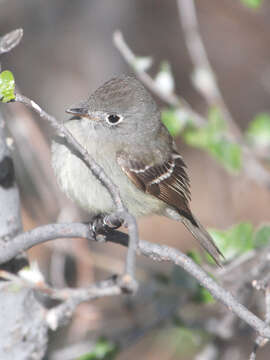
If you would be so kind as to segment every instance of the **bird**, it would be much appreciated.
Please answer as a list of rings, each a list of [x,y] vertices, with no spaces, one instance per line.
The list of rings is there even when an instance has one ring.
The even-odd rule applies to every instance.
[[[190,208],[191,195],[190,188],[190,182],[185,162],[177,150],[175,142],[161,120],[161,114],[157,104],[150,93],[139,80],[132,76],[120,75],[106,82],[90,95],[87,99],[65,111],[73,116],[65,122],[65,126],[78,141],[104,170],[118,188],[122,199],[129,212],[137,218],[148,215],[160,215],[183,223],[193,236],[221,267],[222,254],[207,231],[193,214]],[[57,139],[52,142],[52,164],[59,186],[69,198],[93,216],[105,215],[114,212],[114,204],[108,191],[92,173],[85,163],[61,140]]]

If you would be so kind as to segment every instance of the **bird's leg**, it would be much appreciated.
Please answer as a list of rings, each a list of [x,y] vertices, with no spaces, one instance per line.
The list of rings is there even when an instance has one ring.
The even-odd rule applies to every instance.
[[[113,215],[115,214],[109,215],[100,214],[91,219],[90,226],[94,236],[98,241],[104,239],[104,235],[106,235],[112,231],[118,228],[122,225],[122,221],[116,216]]]

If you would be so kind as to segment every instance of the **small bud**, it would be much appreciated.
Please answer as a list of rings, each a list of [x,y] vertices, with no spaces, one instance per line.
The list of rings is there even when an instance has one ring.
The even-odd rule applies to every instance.
[[[15,47],[18,45],[22,38],[23,34],[23,30],[21,29],[17,29],[13,31],[12,31],[9,33],[0,38],[0,53],[2,54],[10,51]]]
[[[135,62],[134,66],[137,71],[141,72],[146,71],[152,66],[153,60],[151,57],[137,57],[135,61]]]
[[[193,73],[191,77],[193,85],[195,86],[197,90],[208,97],[209,97],[213,98],[215,95],[217,91],[216,86],[216,81],[212,73],[207,70],[208,69],[202,68],[196,68]]]
[[[174,91],[175,85],[173,76],[171,70],[170,64],[166,62],[165,62],[161,64],[161,69],[157,75],[155,79],[155,82],[157,86],[164,94],[169,95]]]

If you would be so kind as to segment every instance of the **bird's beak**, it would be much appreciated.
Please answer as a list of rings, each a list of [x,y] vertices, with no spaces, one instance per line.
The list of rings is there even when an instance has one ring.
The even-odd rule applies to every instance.
[[[79,108],[71,108],[66,110],[67,113],[77,116],[85,116],[89,115],[88,110],[87,108],[83,107]]]

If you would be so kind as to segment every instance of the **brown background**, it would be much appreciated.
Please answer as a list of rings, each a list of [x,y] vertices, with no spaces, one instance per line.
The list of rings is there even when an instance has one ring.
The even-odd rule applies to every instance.
[[[64,109],[86,97],[99,85],[114,75],[131,72],[112,43],[112,34],[117,28],[122,31],[128,43],[136,54],[146,56],[150,55],[156,60],[150,72],[154,73],[158,68],[159,62],[165,59],[171,63],[176,85],[176,90],[193,105],[195,109],[205,114],[207,109],[204,101],[192,87],[190,80],[191,66],[183,38],[175,1],[153,0],[78,0],[74,1],[62,0],[0,0],[0,35],[20,26],[24,29],[24,38],[19,47],[2,57],[2,68],[12,70],[15,74],[17,85],[24,94],[32,98],[56,117],[62,120],[65,116]],[[270,6],[267,0],[259,11],[251,11],[241,5],[240,1],[232,0],[205,0],[196,2],[201,31],[211,63],[215,71],[224,97],[238,124],[244,129],[256,113],[270,109],[270,49],[269,45],[270,23]],[[269,210],[270,197],[268,192],[241,176],[231,176],[218,164],[205,153],[186,146],[178,140],[179,148],[183,153],[191,175],[192,193],[192,209],[206,226],[224,228],[241,220],[247,220],[257,224],[270,219]],[[36,185],[25,179],[24,171],[18,166],[17,170],[25,203],[24,213],[25,227],[29,228],[37,224],[55,220],[58,216],[60,205],[50,198],[50,192],[45,196],[50,206],[50,210],[41,204],[42,200],[34,190]],[[153,218],[140,220],[140,233],[142,238],[175,246],[185,249],[195,245],[182,226],[166,219]],[[123,250],[109,245],[106,253],[122,262]],[[50,130],[37,118],[38,124],[49,139]],[[147,340],[138,346],[145,355]],[[45,267],[47,259],[43,253],[40,263]],[[34,141],[33,134],[29,133],[29,145]],[[47,167],[47,175],[53,179],[50,167]],[[23,148],[18,147],[17,162]],[[89,282],[87,271],[83,283]],[[173,355],[168,355],[164,359],[174,359]],[[162,265],[159,269],[163,272],[166,267]],[[93,277],[98,277],[99,272],[94,272]],[[67,203],[63,195],[60,200]],[[36,255],[40,256],[39,250],[35,250]],[[157,358],[147,355],[147,359]],[[129,350],[130,357],[134,350]],[[24,110],[18,108],[19,113]]]

